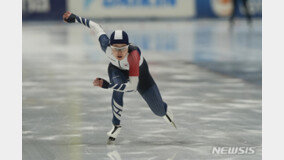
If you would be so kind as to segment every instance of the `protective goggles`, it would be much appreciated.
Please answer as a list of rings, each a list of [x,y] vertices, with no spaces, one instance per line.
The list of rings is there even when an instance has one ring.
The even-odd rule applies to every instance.
[[[130,46],[128,45],[127,45],[123,47],[118,47],[110,46],[113,50],[118,51],[124,51]]]

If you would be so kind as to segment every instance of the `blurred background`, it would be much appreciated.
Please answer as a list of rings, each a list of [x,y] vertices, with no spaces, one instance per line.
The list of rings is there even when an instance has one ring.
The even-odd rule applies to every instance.
[[[233,11],[233,0],[23,0],[23,29],[35,26],[60,25],[62,25],[62,14],[68,10],[82,17],[92,19],[104,25],[105,29],[109,34],[116,28],[122,28],[129,32],[132,42],[140,46],[144,52],[163,52],[163,54],[171,54],[174,56],[185,56],[188,61],[221,73],[242,78],[253,83],[261,84],[261,30],[262,0],[247,0],[248,9],[253,19],[252,24],[246,24],[245,19],[245,9],[241,0],[237,0],[238,4],[235,11],[235,16],[239,21],[233,24],[229,24],[229,18]],[[74,39],[83,45],[93,44],[88,34],[82,35],[68,34],[66,30],[62,34],[67,40]],[[55,37],[45,32],[47,37],[51,39]],[[136,23],[140,27],[128,27]],[[73,35],[75,38],[66,38]],[[60,32],[59,26],[56,30]],[[107,25],[112,22],[115,24]],[[124,22],[119,25],[118,22]]]
[[[262,60],[262,0],[249,0],[245,1],[239,0],[234,4],[234,0],[22,0],[23,70],[23,159],[134,159],[213,159],[235,159],[230,155],[214,155],[210,152],[213,146],[252,146],[257,148],[257,152],[253,155],[243,155],[244,159],[261,159],[261,140]],[[137,94],[125,96],[125,103],[126,107],[122,122],[124,129],[116,147],[111,147],[104,145],[107,138],[105,133],[111,128],[111,109],[110,104],[111,92],[92,87],[93,79],[100,76],[107,79],[107,68],[108,62],[101,50],[96,37],[87,28],[80,24],[67,24],[62,21],[62,16],[65,11],[70,11],[76,15],[90,19],[100,24],[109,36],[115,29],[124,29],[128,34],[131,42],[139,46],[149,64],[150,70],[160,89],[162,96],[172,109],[175,115],[179,132],[173,130],[160,119],[152,114],[143,100]]]

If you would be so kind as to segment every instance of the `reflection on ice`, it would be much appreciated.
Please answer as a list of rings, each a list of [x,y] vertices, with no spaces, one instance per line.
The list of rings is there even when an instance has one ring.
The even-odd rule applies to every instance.
[[[119,153],[115,150],[115,151],[108,152],[107,155],[110,159],[111,160],[122,160],[120,157]]]

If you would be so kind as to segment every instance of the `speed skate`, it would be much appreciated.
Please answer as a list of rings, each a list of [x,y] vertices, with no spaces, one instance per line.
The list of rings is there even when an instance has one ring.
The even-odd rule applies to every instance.
[[[107,133],[108,137],[109,136],[107,143],[108,144],[113,144],[113,143],[119,134],[121,129],[121,126],[113,126],[111,130],[108,132]]]
[[[168,108],[166,115],[164,116],[163,117],[168,124],[170,124],[177,129],[177,128],[173,120],[173,115],[172,111]]]

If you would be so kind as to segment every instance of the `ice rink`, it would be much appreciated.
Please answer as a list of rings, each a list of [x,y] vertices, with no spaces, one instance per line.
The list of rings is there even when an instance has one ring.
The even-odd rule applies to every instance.
[[[35,22],[23,23],[23,99],[22,120],[23,160],[155,160],[210,160],[214,159],[227,160],[260,160],[262,153],[262,113],[261,62],[262,46],[261,39],[262,35],[261,20],[254,21],[252,26],[248,27],[245,21],[237,21],[235,27],[230,29],[227,21],[196,20],[187,22],[182,21],[158,22],[101,22],[102,26],[109,35],[114,29],[123,29],[128,32],[130,41],[138,45],[148,62],[150,71],[157,83],[164,100],[173,111],[177,130],[170,126],[160,117],[155,116],[138,93],[126,93],[124,97],[125,106],[122,115],[122,130],[115,145],[106,145],[107,137],[106,133],[111,129],[111,91],[93,87],[92,82],[97,77],[108,79],[107,72],[108,62],[100,48],[96,37],[85,26],[78,24],[66,24],[62,22]],[[212,147],[254,147],[256,153],[249,155],[224,155],[212,154]]]

